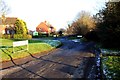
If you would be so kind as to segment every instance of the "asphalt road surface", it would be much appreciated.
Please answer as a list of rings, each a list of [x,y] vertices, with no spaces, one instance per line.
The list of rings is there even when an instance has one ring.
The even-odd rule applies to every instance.
[[[24,59],[14,60],[11,59],[11,60],[12,61],[3,63],[3,67],[0,70],[1,76],[4,78],[39,78],[49,80],[51,78],[89,78],[94,77],[95,71],[93,68],[94,68],[94,54],[92,50],[92,48],[94,45],[94,43],[87,43],[75,42],[70,40],[64,39],[58,39],[62,41],[63,44],[64,45],[59,48],[55,50],[49,52],[45,55],[42,55],[42,56],[38,54],[36,55],[31,55],[31,54],[29,51],[30,56]]]

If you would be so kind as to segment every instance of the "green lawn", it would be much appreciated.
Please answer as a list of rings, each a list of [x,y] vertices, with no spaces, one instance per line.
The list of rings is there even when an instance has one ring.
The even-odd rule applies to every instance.
[[[12,44],[13,40],[5,39],[0,39],[0,41],[2,45],[0,45],[0,47],[3,46],[12,46]]]
[[[115,80],[113,79],[118,80],[120,79],[120,57],[118,56],[105,56],[107,57],[102,57],[102,68],[104,72],[103,74],[105,75],[105,78],[109,79],[110,78],[112,80],[112,79]]]
[[[0,39],[2,43],[2,46],[0,48],[0,59],[1,57],[0,62],[3,61],[9,61],[10,60],[10,56],[14,59],[22,58],[30,55],[31,54],[42,53],[40,52],[48,51],[56,47],[51,46],[51,45],[44,42],[45,41],[35,40],[29,40],[29,42],[28,49],[30,50],[26,51],[11,53],[13,52],[13,48],[8,46],[12,46],[12,42],[17,40],[2,39]],[[18,47],[14,48],[15,50],[16,51],[22,48],[25,48],[27,46],[20,46],[22,47]],[[6,48],[7,47],[9,48]]]

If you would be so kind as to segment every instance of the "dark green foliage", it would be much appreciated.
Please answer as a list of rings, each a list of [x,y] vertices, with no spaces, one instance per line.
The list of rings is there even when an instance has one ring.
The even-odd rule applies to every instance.
[[[60,28],[58,32],[58,34],[59,36],[63,36],[66,31],[64,28]]]
[[[60,37],[61,36],[63,35],[63,32],[61,31],[58,32]]]
[[[100,40],[103,46],[106,47],[111,47],[115,48],[120,47],[120,7],[119,9],[120,5],[120,2],[109,2],[107,3],[106,4],[106,8],[105,8],[98,14],[100,15],[99,18],[103,17],[102,18],[102,19],[103,20],[99,21],[97,29],[99,37],[100,37]]]
[[[43,41],[37,40],[29,40],[29,43],[41,43]]]
[[[96,31],[93,31],[89,32],[84,36],[88,41],[92,41],[99,42],[99,38]]]

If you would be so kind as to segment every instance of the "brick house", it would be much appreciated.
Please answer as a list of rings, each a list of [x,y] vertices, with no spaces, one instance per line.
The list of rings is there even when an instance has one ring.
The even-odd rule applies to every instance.
[[[47,34],[51,34],[49,33],[55,32],[55,28],[52,26],[47,24],[47,21],[43,21],[45,22],[41,22],[36,28],[36,31],[40,33]]]
[[[0,33],[3,34],[15,34],[16,33],[15,30],[15,25],[17,18],[15,17],[5,17],[4,23],[1,17],[0,20]]]

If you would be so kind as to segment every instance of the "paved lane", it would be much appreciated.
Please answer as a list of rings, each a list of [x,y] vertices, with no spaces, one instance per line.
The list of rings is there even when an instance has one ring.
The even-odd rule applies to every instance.
[[[79,68],[77,67],[81,67],[81,71],[80,71],[81,73],[79,74],[84,74],[78,77],[82,77],[84,76],[85,78],[85,73],[83,72],[86,65],[87,64],[82,64],[87,61],[90,61],[86,59],[90,59],[91,55],[92,57],[93,55],[90,51],[91,47],[95,44],[91,43],[83,43],[75,42],[68,40],[63,40],[65,39],[61,40],[63,42],[63,46],[56,50],[50,52],[46,55],[42,56],[39,55],[35,56],[31,55],[29,56],[33,59],[24,64],[19,65],[15,65],[18,63],[13,63],[14,65],[14,67],[11,67],[7,69],[0,70],[1,73],[2,71],[2,77],[5,78],[41,78],[45,79],[54,78],[71,78],[75,77],[76,71]],[[91,63],[89,67],[91,67],[93,63]],[[24,60],[20,60],[23,62],[24,62]],[[88,72],[90,72],[89,70]]]

